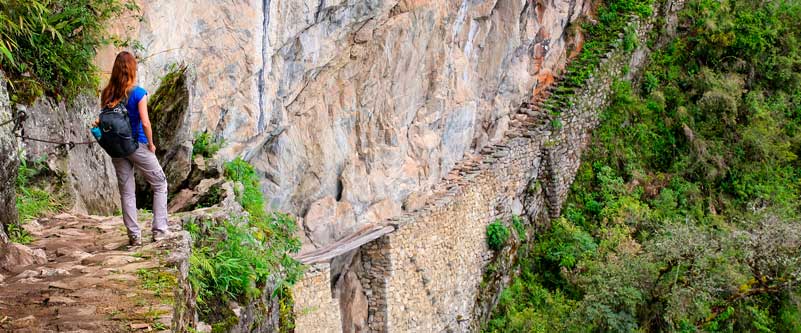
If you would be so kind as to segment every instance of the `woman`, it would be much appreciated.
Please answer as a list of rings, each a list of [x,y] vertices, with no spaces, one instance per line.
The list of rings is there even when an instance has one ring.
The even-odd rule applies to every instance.
[[[138,170],[150,185],[153,191],[153,209],[152,238],[154,242],[163,239],[168,235],[167,214],[167,184],[165,175],[155,155],[156,147],[153,140],[152,129],[148,114],[147,103],[147,90],[135,85],[137,68],[136,58],[130,53],[123,51],[117,55],[108,85],[102,91],[101,100],[103,107],[113,107],[124,101],[134,134],[139,143],[138,149],[129,156],[122,158],[113,158],[120,193],[124,223],[127,229],[130,246],[142,245],[140,228],[137,222],[137,214],[135,190],[134,169]]]

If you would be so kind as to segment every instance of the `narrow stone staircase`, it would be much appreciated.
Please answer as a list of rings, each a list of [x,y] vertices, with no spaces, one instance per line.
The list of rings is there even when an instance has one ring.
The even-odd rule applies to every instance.
[[[178,231],[172,238],[155,243],[150,242],[148,233],[144,234],[145,245],[129,248],[121,216],[109,217],[63,214],[27,222],[24,227],[35,237],[29,249],[27,264],[0,268],[0,332],[148,332],[169,331],[172,321],[176,273],[170,264],[183,252],[181,239],[186,234]],[[171,217],[170,225],[176,232],[180,227],[180,223]],[[140,221],[149,221],[149,214],[140,214]],[[149,223],[143,223],[142,230],[149,230]]]

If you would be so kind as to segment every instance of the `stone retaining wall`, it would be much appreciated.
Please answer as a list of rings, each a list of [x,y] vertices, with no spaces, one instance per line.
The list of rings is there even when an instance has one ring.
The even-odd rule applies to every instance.
[[[339,302],[332,297],[330,266],[326,264],[320,264],[309,267],[302,280],[297,283],[293,288],[295,319],[296,332],[317,332],[321,333],[332,332],[339,332],[342,323],[340,315]]]

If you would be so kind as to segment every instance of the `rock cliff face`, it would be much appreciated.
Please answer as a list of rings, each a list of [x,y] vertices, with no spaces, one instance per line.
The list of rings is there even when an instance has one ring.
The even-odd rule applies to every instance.
[[[141,0],[139,17],[131,17],[127,33],[141,43],[140,83],[152,92],[171,64],[185,63],[195,75],[189,85],[189,121],[193,131],[209,130],[227,141],[221,157],[245,156],[264,176],[262,185],[272,207],[306,217],[304,228],[314,244],[328,243],[341,230],[397,215],[410,208],[465,155],[501,138],[508,126],[511,111],[532,91],[552,82],[552,75],[562,67],[577,36],[570,36],[569,27],[591,8],[590,0],[249,0],[203,1]],[[110,68],[114,50],[105,50],[98,58],[101,67]]]
[[[16,139],[12,131],[14,125],[10,123],[0,127],[0,246],[9,241],[4,229],[6,225],[17,223],[17,213],[15,196],[18,162]],[[0,124],[10,121],[13,117],[6,88],[6,83],[4,75],[0,71]]]
[[[60,174],[64,185],[61,189],[69,196],[68,209],[76,212],[109,215],[113,214],[119,207],[119,195],[114,168],[108,155],[96,144],[87,145],[80,142],[95,142],[89,130],[89,124],[96,118],[99,111],[99,101],[92,96],[82,95],[68,103],[56,102],[51,98],[40,98],[31,106],[16,106],[27,113],[27,117],[22,126],[25,136],[37,139],[42,139],[59,142],[74,142],[79,143],[72,148],[29,140],[23,140],[21,146],[25,152],[25,159],[35,159],[45,156],[49,168]]]

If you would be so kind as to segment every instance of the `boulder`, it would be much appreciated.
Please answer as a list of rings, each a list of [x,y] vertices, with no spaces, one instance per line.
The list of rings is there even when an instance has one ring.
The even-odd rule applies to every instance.
[[[356,226],[356,221],[353,209],[348,202],[337,202],[335,198],[328,196],[313,203],[301,222],[306,235],[311,242],[305,245],[313,245],[317,247],[323,246],[331,243],[353,231]]]
[[[364,215],[364,223],[380,223],[390,218],[402,214],[401,204],[397,202],[387,199],[381,201],[370,206],[367,211]]]
[[[168,213],[184,212],[199,208],[211,207],[219,205],[224,199],[225,192],[221,185],[226,181],[220,178],[215,179],[202,179],[194,189],[183,189],[170,200],[168,208]]]
[[[192,164],[192,133],[188,126],[188,92],[186,72],[186,66],[180,66],[163,77],[157,89],[153,92],[148,103],[149,111],[154,130],[154,140],[157,146],[156,153],[167,177],[169,188],[176,189],[188,177]]]
[[[151,94],[148,101],[149,113],[154,130],[153,137],[157,149],[156,154],[167,179],[169,194],[176,193],[182,189],[192,170],[193,132],[189,129],[188,113],[189,91],[187,85],[187,66],[179,66],[162,77],[157,88]],[[152,203],[152,195],[146,182],[141,175],[137,175],[137,201],[148,204]]]
[[[195,191],[188,189],[183,189],[175,195],[173,197],[170,201],[168,207],[168,213],[172,214],[173,213],[190,210],[194,207],[194,205],[197,201],[197,194]]]
[[[41,249],[32,249],[25,245],[14,243],[7,243],[0,250],[0,268],[13,272],[19,272],[25,267],[32,265],[39,265],[47,263],[47,257],[45,251]]]
[[[342,333],[355,333],[367,331],[368,309],[368,301],[357,275],[353,271],[349,271],[339,282],[340,298],[340,310],[343,324],[342,329]]]

